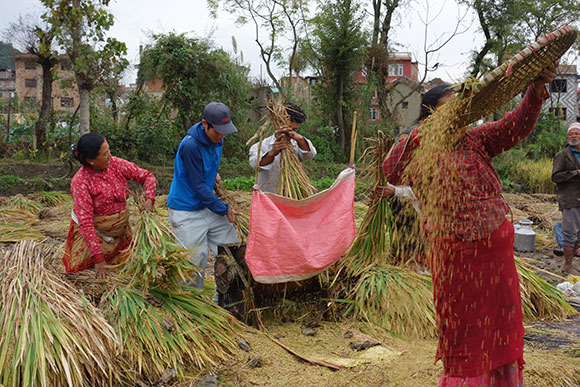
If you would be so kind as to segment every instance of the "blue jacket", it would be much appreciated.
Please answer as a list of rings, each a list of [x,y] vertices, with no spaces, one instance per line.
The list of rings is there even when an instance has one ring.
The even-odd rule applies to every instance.
[[[218,215],[226,215],[229,207],[217,197],[213,190],[222,152],[223,140],[218,144],[213,143],[206,134],[203,125],[200,121],[189,129],[186,136],[180,143],[174,163],[174,175],[167,201],[167,205],[170,209],[185,211],[193,211],[207,208]]]

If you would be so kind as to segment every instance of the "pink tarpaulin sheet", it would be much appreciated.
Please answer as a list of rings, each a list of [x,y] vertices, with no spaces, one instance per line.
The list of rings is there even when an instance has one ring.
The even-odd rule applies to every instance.
[[[294,200],[274,194],[254,190],[252,196],[249,233],[246,249],[245,260],[254,278],[257,282],[270,284],[302,280],[313,276],[322,271],[335,262],[342,256],[351,244],[356,234],[354,215],[355,169],[349,168],[341,172],[330,188],[303,200]]]

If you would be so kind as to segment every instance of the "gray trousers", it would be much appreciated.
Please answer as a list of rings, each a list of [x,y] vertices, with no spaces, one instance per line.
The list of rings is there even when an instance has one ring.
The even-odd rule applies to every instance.
[[[567,209],[562,210],[562,246],[575,246],[580,240],[580,208],[578,207]]]
[[[214,213],[206,207],[205,209],[194,211],[182,211],[171,209],[168,210],[169,221],[180,245],[185,248],[190,249],[195,249],[190,256],[190,260],[201,269],[200,273],[192,278],[192,283],[196,288],[203,289],[203,285],[208,258],[209,253],[208,249],[212,249],[214,255],[217,255],[217,246],[221,244],[234,243],[238,242],[237,234],[234,226],[226,217]]]

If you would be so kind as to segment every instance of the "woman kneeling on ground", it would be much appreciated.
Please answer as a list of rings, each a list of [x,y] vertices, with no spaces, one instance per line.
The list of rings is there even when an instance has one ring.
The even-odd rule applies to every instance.
[[[113,265],[122,262],[125,258],[121,252],[130,245],[132,232],[129,222],[129,212],[126,207],[126,201],[129,196],[129,180],[136,181],[142,184],[145,190],[145,202],[143,207],[152,212],[157,182],[152,173],[126,160],[111,156],[109,145],[102,135],[95,133],[87,133],[80,138],[74,151],[74,156],[83,165],[71,180],[71,193],[74,201],[68,237],[65,246],[65,252],[62,259],[67,273],[83,271],[94,266],[97,277],[101,277],[107,272],[107,264]]]

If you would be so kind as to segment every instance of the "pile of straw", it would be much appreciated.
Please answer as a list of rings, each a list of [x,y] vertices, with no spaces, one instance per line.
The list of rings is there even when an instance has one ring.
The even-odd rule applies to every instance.
[[[138,375],[151,383],[156,382],[167,368],[174,368],[182,377],[187,369],[213,367],[235,349],[235,326],[231,316],[225,311],[215,306],[207,295],[196,293],[184,286],[176,289],[155,288],[148,291],[136,287],[119,286],[103,297],[100,307],[111,324],[120,337],[122,355],[130,366],[132,377]]]
[[[229,314],[215,305],[207,292],[198,292],[186,285],[199,270],[188,258],[191,252],[180,247],[170,229],[151,213],[141,211],[131,245],[128,249],[129,260],[119,274],[119,284],[101,299],[100,308],[120,336],[122,357],[130,364],[133,380],[137,376],[152,383],[158,380],[167,368],[174,368],[180,377],[191,367],[211,367],[231,353],[234,347],[237,324]]]
[[[60,191],[42,191],[32,195],[33,198],[44,205],[50,207],[55,207],[61,204],[63,204],[72,199],[70,195],[64,192]]]
[[[124,253],[129,257],[119,272],[119,277],[127,281],[128,287],[137,285],[145,289],[152,287],[158,287],[171,288],[189,280],[199,269],[188,260],[190,252],[179,245],[172,231],[166,224],[159,221],[153,213],[146,211],[140,211],[140,215],[137,221],[136,229],[129,247]]]
[[[529,320],[544,318],[559,320],[564,319],[570,315],[577,313],[575,309],[567,302],[564,295],[557,289],[545,281],[533,272],[533,267],[516,257],[515,260],[520,283],[520,291],[522,299],[523,317]]]
[[[280,154],[280,172],[279,195],[300,200],[311,196],[316,193],[316,189],[311,182],[295,152],[294,147],[291,142],[289,136],[283,134],[283,140],[290,144],[289,148],[283,150]],[[275,131],[280,129],[281,127],[290,125],[290,119],[287,113],[286,108],[281,101],[270,100],[267,106],[270,116],[271,123]]]
[[[247,240],[249,229],[249,214],[240,209],[236,200],[236,195],[225,188],[221,182],[216,180],[214,186],[214,190],[219,199],[221,200],[237,211],[236,219],[235,225],[237,233],[239,239],[242,243]]]
[[[38,212],[42,208],[42,204],[38,201],[29,199],[22,195],[20,194],[11,197],[3,203],[3,208],[20,209],[25,210],[34,213]]]
[[[350,309],[356,317],[373,323],[392,332],[407,336],[424,337],[434,337],[437,333],[434,305],[432,299],[432,286],[430,277],[418,274],[408,269],[392,265],[377,265],[366,270],[359,278],[352,291],[353,304]]]
[[[409,269],[395,265],[395,258],[391,249],[392,218],[388,197],[372,196],[368,210],[358,230],[357,236],[346,255],[341,261],[335,281],[339,280],[343,287],[337,292],[346,292],[346,299],[350,306],[346,311],[358,318],[373,323],[387,330],[403,335],[426,337],[436,336],[435,312],[432,297],[431,282],[428,277],[420,275]],[[393,138],[379,132],[377,138],[369,140],[375,143],[365,151],[362,158],[367,160],[368,167],[361,172],[361,178],[373,191],[378,186],[383,186],[387,183],[381,166],[386,155],[393,143]]]
[[[17,242],[21,240],[40,240],[44,238],[43,234],[32,225],[38,222],[38,218],[27,209],[17,208],[0,208],[0,242]]]
[[[99,311],[85,298],[45,266],[45,261],[54,259],[49,250],[31,241],[24,241],[15,245],[0,257],[0,354],[0,384],[7,386],[108,386],[121,383],[125,377],[117,356],[118,347],[115,333]]]

